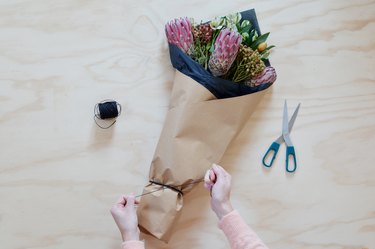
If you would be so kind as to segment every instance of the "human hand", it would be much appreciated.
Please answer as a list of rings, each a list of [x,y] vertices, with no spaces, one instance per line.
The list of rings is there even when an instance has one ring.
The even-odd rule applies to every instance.
[[[124,195],[119,198],[110,211],[119,229],[122,236],[123,241],[135,240],[139,240],[139,234],[140,232],[138,226],[138,221],[135,206],[135,204],[139,204],[139,201],[135,199],[134,195],[132,194],[130,195]]]
[[[224,170],[220,165],[213,164],[212,168],[207,171],[205,175],[204,181],[204,185],[206,189],[210,190],[211,194],[211,207],[216,214],[220,221],[224,216],[234,210],[230,201],[231,179],[230,174]]]

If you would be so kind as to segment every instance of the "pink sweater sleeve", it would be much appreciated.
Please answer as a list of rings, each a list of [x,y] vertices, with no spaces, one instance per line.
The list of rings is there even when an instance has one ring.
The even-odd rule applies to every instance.
[[[122,243],[122,249],[145,249],[144,244],[144,242],[142,241],[126,241]]]
[[[269,249],[261,240],[257,235],[245,222],[238,212],[234,210],[222,218],[219,223],[219,227],[225,234],[229,242],[232,249]]]

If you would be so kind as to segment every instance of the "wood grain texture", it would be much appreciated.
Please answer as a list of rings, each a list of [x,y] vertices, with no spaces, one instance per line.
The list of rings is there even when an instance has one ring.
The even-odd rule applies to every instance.
[[[166,115],[174,71],[170,65],[163,24],[173,17],[188,16],[203,20],[233,12],[255,7],[262,31],[271,31],[269,42],[277,46],[270,58],[278,73],[278,80],[226,154],[222,163],[233,176],[233,204],[270,248],[308,249],[375,248],[375,169],[374,165],[375,127],[375,1],[296,1],[173,1],[127,0],[93,1],[0,0],[0,247],[10,249],[33,248],[119,248],[120,236],[108,210],[119,194],[141,191],[147,179],[149,165]],[[147,249],[229,248],[224,236],[217,226],[217,221],[209,206],[209,197],[201,185],[186,196],[184,212],[170,244],[165,244],[145,236]],[[282,104],[288,98],[290,111],[301,101],[302,106],[292,134],[300,167],[294,176],[285,173],[284,146],[270,171],[261,167],[261,158],[270,144],[281,132]],[[92,119],[94,103],[107,98],[118,100],[125,109],[112,130],[102,130],[96,127]]]

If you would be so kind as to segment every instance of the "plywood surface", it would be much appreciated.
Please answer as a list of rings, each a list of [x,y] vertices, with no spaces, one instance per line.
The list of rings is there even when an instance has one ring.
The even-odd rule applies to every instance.
[[[277,81],[220,162],[233,176],[232,200],[235,207],[271,249],[375,248],[375,86],[375,1],[171,1],[115,1],[47,1],[1,0],[0,8],[0,247],[5,249],[120,248],[120,236],[108,210],[119,194],[133,192],[139,194],[147,180],[149,166],[166,115],[174,72],[170,64],[163,24],[173,17],[186,16],[207,20],[215,16],[252,8],[256,9],[262,31],[271,31],[269,42],[277,46],[271,56],[271,61],[278,73]],[[201,185],[185,197],[185,209],[174,236],[168,245],[146,236],[146,248],[195,249],[212,248],[223,249],[229,247],[209,206],[209,196]],[[285,158],[283,145],[271,171],[262,168],[261,159],[270,144],[281,132],[282,105],[285,98],[289,100],[290,113],[300,101],[302,105],[292,135],[297,154],[299,169],[293,176],[285,173]],[[123,111],[113,129],[101,130],[93,122],[93,106],[107,97],[122,103]]]

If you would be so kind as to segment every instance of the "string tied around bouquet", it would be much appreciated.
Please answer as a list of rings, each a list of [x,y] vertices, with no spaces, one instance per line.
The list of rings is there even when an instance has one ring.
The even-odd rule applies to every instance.
[[[117,102],[113,100],[103,100],[95,105],[94,110],[94,120],[97,125],[98,126],[103,129],[107,129],[114,125],[116,123],[116,119],[121,113],[121,109],[122,111],[121,105]],[[98,120],[108,120],[110,119],[113,120],[109,125],[105,126],[102,125],[98,123]],[[106,123],[106,121],[103,122]]]
[[[161,183],[156,181],[150,180],[149,182],[153,184],[158,185],[161,187],[157,189],[152,191],[140,194],[134,197],[136,198],[151,194],[155,192],[158,192],[168,188],[179,193],[179,194],[183,195],[183,191],[178,188],[183,188],[184,186],[188,186],[197,184],[204,181],[204,180],[205,179],[201,178],[188,183],[187,183],[175,186]]]
[[[153,184],[158,185],[164,188],[168,188],[179,193],[179,194],[183,195],[183,194],[182,190],[178,189],[178,187],[176,186],[169,185],[154,181],[150,180],[149,182]]]

